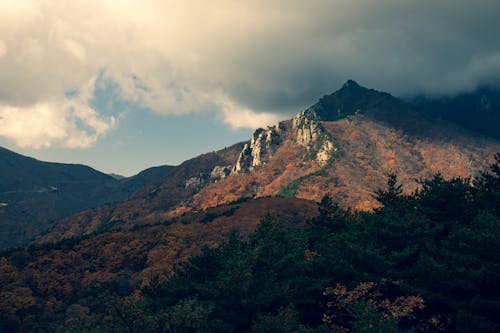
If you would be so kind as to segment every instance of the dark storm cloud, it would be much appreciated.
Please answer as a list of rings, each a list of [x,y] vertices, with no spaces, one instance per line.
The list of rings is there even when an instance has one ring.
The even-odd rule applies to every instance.
[[[472,89],[480,84],[497,83],[500,77],[500,21],[497,16],[500,11],[500,1],[382,1],[340,2],[336,1],[295,7],[291,4],[290,13],[295,18],[277,25],[273,29],[236,44],[228,62],[224,62],[231,76],[223,87],[237,101],[256,110],[281,110],[309,104],[323,94],[331,93],[347,79],[352,78],[367,86],[400,95],[409,95],[418,93],[439,94],[450,94],[458,91]]]
[[[255,127],[271,123],[315,102],[321,96],[335,91],[346,79],[354,79],[363,85],[402,96],[420,93],[433,94],[450,94],[485,84],[498,84],[500,80],[500,21],[497,17],[500,10],[500,0],[465,1],[461,0],[399,0],[235,1],[231,0],[199,1],[112,1],[59,2],[27,0],[21,2],[0,4],[0,75],[0,134],[26,146],[61,144],[71,147],[93,144],[101,135],[115,128],[114,119],[108,119],[90,104],[101,79],[115,88],[114,95],[137,106],[137,110],[148,110],[169,115],[217,109],[225,123],[238,127]],[[42,119],[38,131],[28,131],[28,119]],[[86,131],[78,124],[82,122],[94,129],[92,133]],[[78,99],[67,95],[73,90]]]

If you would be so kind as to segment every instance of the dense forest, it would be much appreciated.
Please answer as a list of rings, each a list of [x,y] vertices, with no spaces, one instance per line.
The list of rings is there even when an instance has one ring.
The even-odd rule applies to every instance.
[[[203,248],[200,254],[177,266],[174,273],[165,281],[159,280],[144,286],[132,286],[126,276],[106,283],[94,283],[77,291],[58,296],[38,290],[35,283],[19,273],[25,263],[16,251],[6,252],[0,260],[0,330],[7,332],[23,331],[94,332],[498,332],[500,328],[500,258],[500,155],[496,155],[496,164],[473,178],[449,178],[438,173],[429,179],[421,179],[417,190],[410,195],[404,195],[396,174],[388,175],[387,187],[373,194],[381,206],[371,212],[358,212],[343,209],[328,195],[318,205],[319,215],[306,221],[292,222],[273,216],[265,218],[254,233],[245,238],[235,231],[222,246]],[[48,298],[64,297],[62,306],[46,307]]]

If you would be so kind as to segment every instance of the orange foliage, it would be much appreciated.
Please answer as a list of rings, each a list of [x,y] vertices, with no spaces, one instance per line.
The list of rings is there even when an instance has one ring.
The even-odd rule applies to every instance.
[[[149,192],[122,203],[105,206],[75,215],[56,226],[52,232],[40,238],[39,243],[50,242],[69,237],[105,230],[127,230],[137,225],[150,225],[188,213],[207,209],[243,198],[255,198],[275,195],[294,180],[303,177],[297,188],[296,197],[318,201],[328,192],[344,207],[360,210],[369,210],[378,206],[372,196],[375,190],[385,187],[388,172],[397,172],[406,194],[414,190],[419,185],[413,180],[427,177],[439,171],[451,177],[464,177],[472,175],[476,170],[484,170],[493,160],[493,155],[500,150],[500,142],[459,132],[457,128],[416,118],[411,120],[407,125],[395,127],[384,121],[377,121],[361,114],[332,122],[323,122],[323,125],[330,134],[338,150],[332,163],[323,168],[321,174],[310,176],[321,168],[305,148],[296,144],[293,130],[285,131],[280,144],[269,161],[246,174],[233,175],[215,182],[210,182],[199,188],[184,188],[184,177],[199,175],[199,170],[210,169],[209,163],[234,163],[239,152],[237,148],[231,148],[215,153],[203,155],[186,163],[187,169],[180,169],[178,178],[173,176],[158,186],[160,190],[157,197],[149,198]],[[189,172],[192,168],[198,173]]]

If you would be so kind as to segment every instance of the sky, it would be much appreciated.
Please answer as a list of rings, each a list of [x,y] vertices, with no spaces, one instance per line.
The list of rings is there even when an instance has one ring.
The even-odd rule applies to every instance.
[[[292,115],[313,104],[322,96],[336,90],[349,78],[365,86],[404,97],[419,94],[438,96],[471,90],[481,85],[500,83],[500,19],[500,0],[407,0],[317,0],[313,1],[277,0],[272,1],[198,0],[171,1],[167,0],[0,0],[0,145],[26,155],[49,161],[86,164],[103,171],[130,176],[148,167],[166,164],[175,165],[191,157],[248,139],[255,128],[273,124]]]

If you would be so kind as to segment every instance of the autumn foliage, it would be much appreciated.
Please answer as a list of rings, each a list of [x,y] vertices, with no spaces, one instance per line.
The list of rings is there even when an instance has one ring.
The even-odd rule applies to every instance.
[[[323,197],[316,215],[312,214],[315,205],[308,201],[286,198],[266,198],[242,201],[151,226],[141,226],[125,231],[114,231],[6,252],[0,260],[0,289],[1,329],[5,331],[110,331],[233,332],[237,331],[334,332],[496,332],[499,328],[498,262],[500,219],[500,155],[496,164],[473,179],[438,175],[420,180],[418,189],[409,195],[402,190],[396,175],[391,175],[386,187],[372,194],[381,206],[372,212],[345,210],[331,197]],[[275,216],[265,216],[273,207]]]

